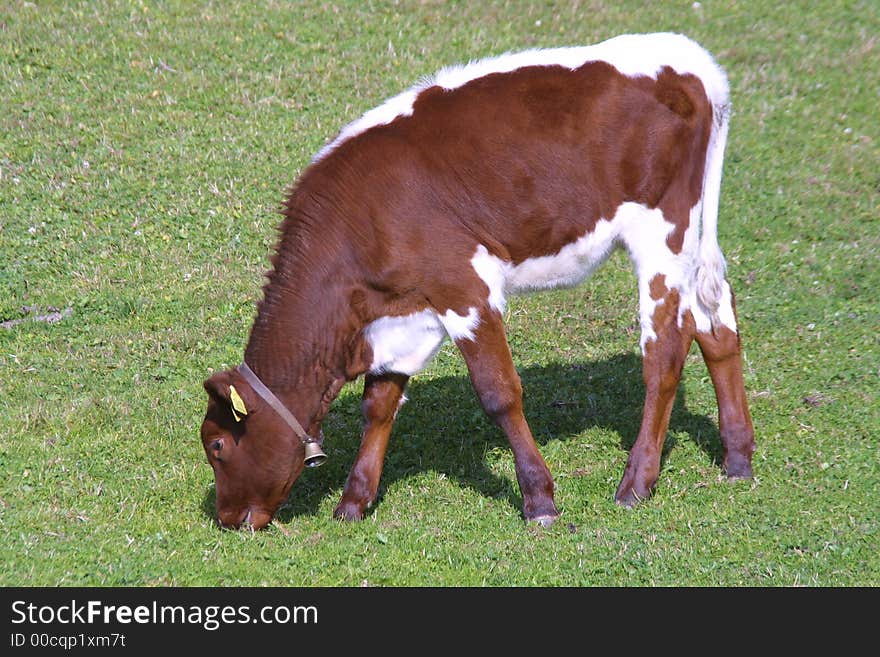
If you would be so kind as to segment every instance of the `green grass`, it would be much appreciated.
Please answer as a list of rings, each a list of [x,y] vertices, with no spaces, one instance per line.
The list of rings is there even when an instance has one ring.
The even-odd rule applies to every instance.
[[[24,308],[71,310],[59,323],[24,321],[0,332],[0,585],[623,585],[879,585],[880,289],[880,39],[880,4],[868,1],[650,3],[632,2],[362,3],[6,2],[0,8],[0,321],[27,318]],[[330,518],[358,445],[359,386],[346,386],[326,423],[329,463],[302,476],[275,525],[260,533],[218,531],[212,516],[212,477],[197,436],[206,399],[200,383],[212,370],[239,363],[272,249],[282,194],[317,149],[350,119],[443,65],[515,49],[594,42],[626,31],[685,31],[714,52],[730,74],[735,107],[722,196],[720,234],[737,297],[744,342],[747,386],[758,440],[754,481],[729,484],[720,477],[715,400],[704,364],[692,351],[675,407],[656,496],[633,512],[616,507],[612,497],[638,426],[642,400],[634,277],[625,258],[619,255],[580,289],[512,300],[508,313],[510,342],[525,385],[528,418],[556,481],[562,519],[548,531],[524,525],[510,450],[479,409],[460,357],[448,344],[425,372],[414,379],[393,435],[377,505],[362,523],[341,524]]]

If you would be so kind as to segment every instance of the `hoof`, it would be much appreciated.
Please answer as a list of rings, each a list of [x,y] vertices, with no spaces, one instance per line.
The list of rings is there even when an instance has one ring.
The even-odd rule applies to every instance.
[[[722,471],[730,480],[747,479],[752,478],[752,472],[751,455],[755,448],[744,450],[731,450],[725,453],[724,459],[722,465]]]
[[[363,519],[363,512],[357,505],[348,503],[340,503],[333,512],[333,517],[338,520],[349,521],[359,521]]]
[[[615,503],[626,508],[632,508],[638,505],[644,498],[640,497],[631,490],[623,495],[619,494],[615,496]]]
[[[527,524],[531,525],[535,525],[539,526],[543,528],[548,528],[553,525],[559,516],[557,515],[542,515],[527,520]]]
[[[619,505],[628,508],[633,508],[643,501],[650,497],[650,489],[641,493],[636,491],[634,487],[621,485],[615,496],[615,502]]]
[[[753,477],[751,465],[750,463],[744,462],[735,463],[731,461],[722,469],[727,478],[732,481],[746,479],[750,479]]]
[[[632,508],[650,497],[658,479],[659,471],[655,466],[659,466],[659,462],[652,461],[646,465],[633,464],[633,455],[631,454],[622,478],[615,494],[615,503],[628,508]]]
[[[560,514],[551,496],[538,501],[528,500],[523,506],[522,512],[527,524],[538,525],[542,527],[550,527]]]

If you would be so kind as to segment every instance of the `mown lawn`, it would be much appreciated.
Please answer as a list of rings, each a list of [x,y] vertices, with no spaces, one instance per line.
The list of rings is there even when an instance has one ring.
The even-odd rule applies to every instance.
[[[879,584],[880,291],[880,5],[874,1],[717,2],[308,2],[1,2],[0,7],[0,323],[0,585],[398,585],[599,585],[850,586]],[[612,498],[639,423],[642,399],[634,275],[620,254],[580,289],[511,300],[508,315],[510,342],[525,385],[528,418],[556,481],[562,519],[548,531],[524,525],[510,449],[479,409],[461,359],[449,344],[412,384],[394,432],[377,505],[364,522],[345,524],[330,519],[360,437],[359,385],[346,387],[325,424],[329,463],[302,476],[275,525],[260,533],[218,531],[212,516],[212,475],[197,437],[206,398],[200,384],[213,370],[239,363],[275,239],[281,195],[321,145],[349,120],[443,65],[522,48],[595,42],[621,32],[684,31],[713,51],[730,75],[735,107],[722,196],[720,234],[737,297],[745,351],[746,379],[758,443],[754,481],[729,483],[721,477],[714,393],[696,349],[690,356],[670,427],[659,486],[653,498],[632,512],[615,506]]]

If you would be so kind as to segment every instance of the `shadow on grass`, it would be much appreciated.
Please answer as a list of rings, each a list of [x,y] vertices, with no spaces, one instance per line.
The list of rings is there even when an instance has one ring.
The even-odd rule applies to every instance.
[[[393,482],[427,471],[439,472],[485,496],[504,499],[519,510],[522,501],[515,478],[498,477],[487,465],[487,452],[497,448],[510,449],[505,437],[483,412],[467,376],[453,376],[421,381],[418,376],[410,380],[407,391],[408,402],[399,413],[393,429],[380,484],[379,497],[373,508],[382,503],[383,491]],[[567,440],[590,428],[604,428],[619,435],[621,451],[630,451],[640,427],[644,393],[640,356],[627,354],[596,362],[528,367],[519,370],[524,390],[525,414],[539,446],[555,439]],[[284,524],[299,515],[314,514],[330,492],[341,490],[358,450],[362,426],[359,397],[351,395],[337,401],[324,423],[328,461],[321,468],[303,472],[277,516]],[[722,458],[719,432],[713,419],[687,411],[683,389],[679,387],[668,431],[687,433],[719,468]],[[202,507],[206,515],[214,515],[214,490],[212,485],[206,492]],[[670,432],[664,446],[663,459],[677,442]],[[625,453],[620,460],[621,477],[626,459]]]

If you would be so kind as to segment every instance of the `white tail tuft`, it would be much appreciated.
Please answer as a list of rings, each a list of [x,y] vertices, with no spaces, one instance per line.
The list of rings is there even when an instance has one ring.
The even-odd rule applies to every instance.
[[[701,233],[696,274],[696,293],[698,302],[703,306],[710,318],[712,331],[720,324],[719,311],[726,271],[726,264],[718,242],[717,233],[717,225],[724,152],[726,145],[730,111],[729,104],[713,104],[714,116],[713,125],[707,150],[703,189],[701,220]]]

